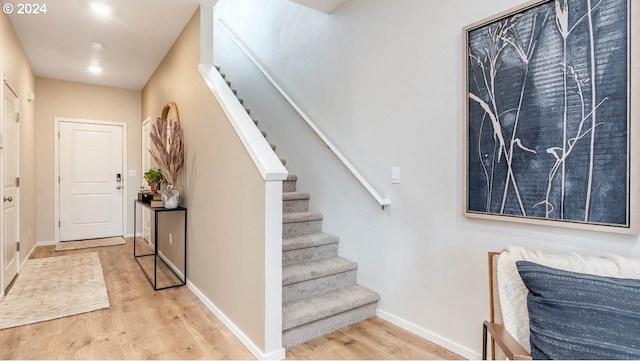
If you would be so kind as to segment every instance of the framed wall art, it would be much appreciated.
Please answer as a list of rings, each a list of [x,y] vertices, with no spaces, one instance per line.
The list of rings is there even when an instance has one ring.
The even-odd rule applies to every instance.
[[[550,0],[531,2],[468,26],[463,30],[464,98],[464,214],[470,217],[588,229],[621,233],[639,233],[638,221],[639,139],[638,104],[640,93],[636,80],[640,63],[636,9],[640,6],[629,0]]]

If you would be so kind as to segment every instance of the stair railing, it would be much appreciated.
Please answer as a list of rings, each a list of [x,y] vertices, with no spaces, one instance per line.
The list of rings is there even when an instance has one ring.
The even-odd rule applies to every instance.
[[[256,57],[252,53],[248,48],[221,19],[217,18],[215,20],[225,32],[234,42],[256,66],[276,89],[314,132],[342,163],[378,203],[383,209],[387,206],[391,204],[390,200],[381,196],[362,175],[328,138],[315,124],[309,117],[293,100],[274,79]]]

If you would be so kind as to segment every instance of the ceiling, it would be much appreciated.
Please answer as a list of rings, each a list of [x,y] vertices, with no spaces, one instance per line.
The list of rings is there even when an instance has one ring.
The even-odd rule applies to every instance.
[[[214,4],[215,0],[52,0],[29,2],[47,4],[46,14],[36,15],[17,15],[18,3],[28,3],[22,0],[1,0],[5,4],[14,5],[14,11],[9,17],[36,76],[113,87],[139,90],[144,86],[196,10],[200,3]],[[92,5],[99,2],[108,5],[111,9],[111,15],[103,17],[97,16],[92,9]],[[92,65],[100,66],[103,71],[99,74],[93,74],[87,69]],[[102,50],[96,50],[91,46],[91,42],[99,42],[105,45]]]

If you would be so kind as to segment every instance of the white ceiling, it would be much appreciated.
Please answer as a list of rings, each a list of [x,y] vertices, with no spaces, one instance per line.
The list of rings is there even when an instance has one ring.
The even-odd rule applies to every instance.
[[[47,3],[47,15],[18,15],[15,10],[9,17],[36,75],[42,77],[114,87],[139,90],[144,86],[201,2],[206,2],[211,5],[216,0],[47,0],[43,1],[1,0],[5,4],[11,4],[17,7],[19,3]],[[92,13],[90,5],[94,2],[102,2],[112,7],[112,15],[107,18],[99,18]],[[98,75],[90,74],[87,67],[93,64],[101,66],[104,71]],[[105,44],[104,50],[99,51],[92,49],[91,43],[96,41]]]

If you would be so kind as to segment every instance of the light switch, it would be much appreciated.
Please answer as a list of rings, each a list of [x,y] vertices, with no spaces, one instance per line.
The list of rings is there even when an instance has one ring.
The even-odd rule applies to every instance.
[[[400,167],[392,167],[391,170],[391,183],[394,184],[400,184]]]
[[[131,177],[137,177],[137,170],[128,170],[128,176]]]

